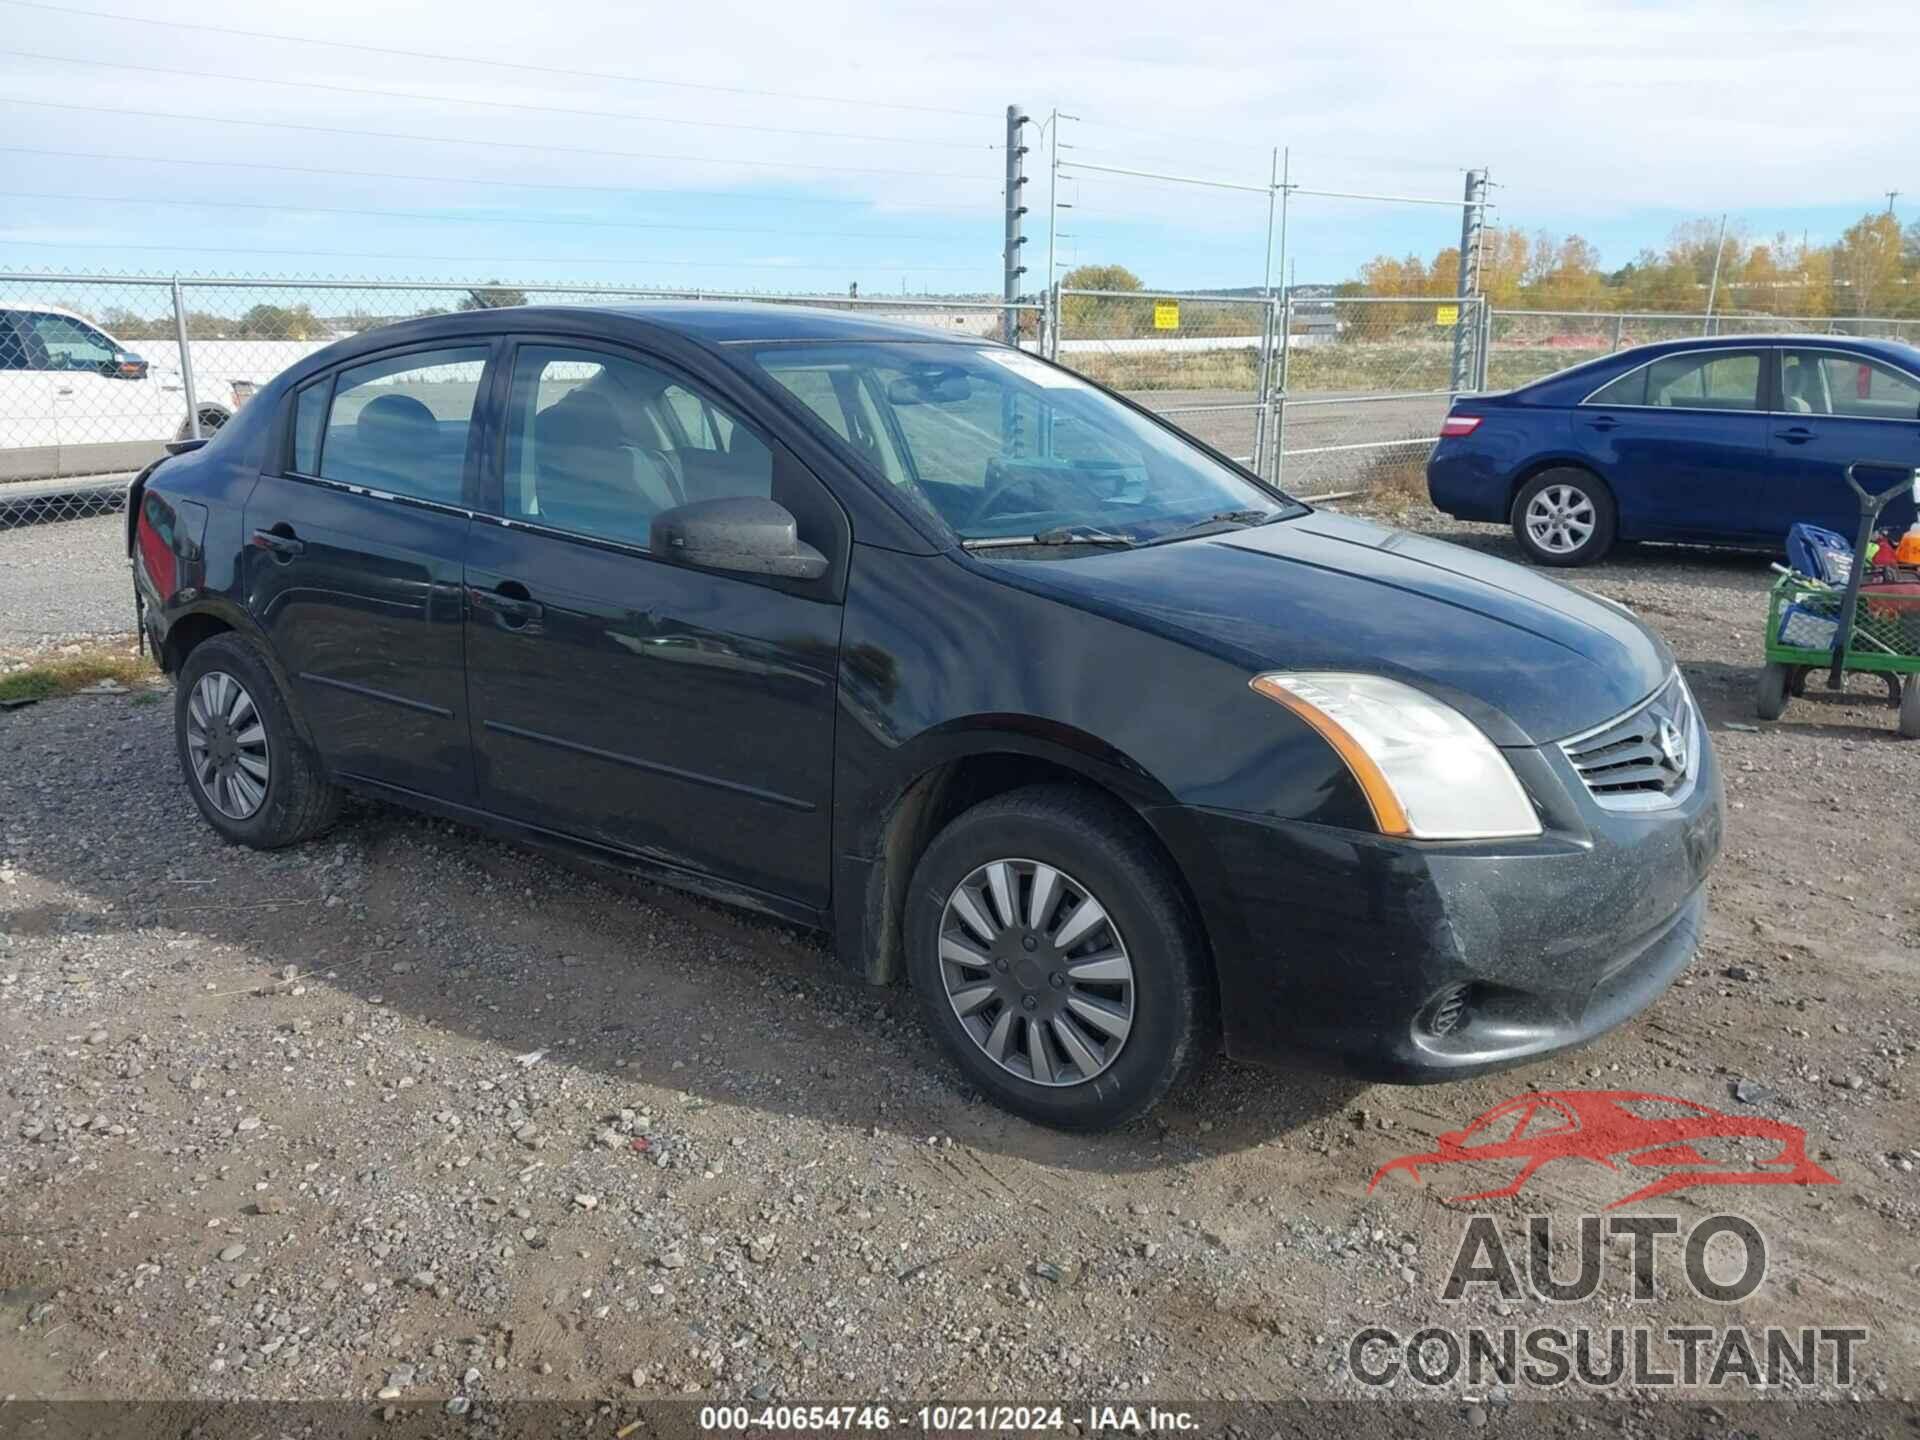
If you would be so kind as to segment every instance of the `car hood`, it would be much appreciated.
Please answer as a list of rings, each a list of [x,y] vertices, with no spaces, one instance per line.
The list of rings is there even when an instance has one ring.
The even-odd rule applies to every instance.
[[[1213,652],[1248,669],[1352,670],[1386,675],[1417,685],[1458,708],[1501,745],[1540,744],[1593,728],[1654,692],[1674,665],[1665,643],[1623,610],[1519,566],[1461,546],[1339,515],[1319,513],[1188,541],[1053,562],[991,562],[1008,581]]]

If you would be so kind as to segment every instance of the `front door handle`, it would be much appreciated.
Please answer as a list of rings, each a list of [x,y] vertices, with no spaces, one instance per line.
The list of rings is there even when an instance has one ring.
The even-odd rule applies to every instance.
[[[467,595],[470,603],[476,608],[488,611],[494,614],[499,624],[507,628],[520,629],[541,618],[545,607],[529,598],[524,588],[516,582],[509,581],[492,590],[471,586],[467,586]]]
[[[1775,437],[1786,441],[1792,444],[1803,444],[1814,437],[1814,432],[1806,426],[1793,426],[1788,428],[1774,431]]]
[[[273,529],[257,529],[252,533],[251,542],[255,547],[264,549],[273,554],[275,558],[284,562],[304,553],[305,545],[291,531],[290,527],[282,525]]]

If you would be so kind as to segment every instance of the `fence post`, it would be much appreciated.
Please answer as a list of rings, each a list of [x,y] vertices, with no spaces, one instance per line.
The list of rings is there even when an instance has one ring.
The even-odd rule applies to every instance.
[[[1284,445],[1293,299],[1291,288],[1283,284],[1280,317],[1278,384],[1273,398],[1274,412],[1274,441],[1273,484],[1278,488],[1282,488],[1284,468]]]
[[[1611,353],[1617,353],[1622,346],[1624,335],[1624,314],[1615,314],[1613,322]]]
[[[1020,296],[1020,278],[1027,269],[1021,262],[1021,250],[1026,242],[1021,219],[1028,212],[1023,200],[1026,181],[1023,163],[1027,148],[1022,142],[1027,117],[1019,105],[1009,105],[1006,112],[1005,223],[1003,298],[1007,307],[1003,313],[1003,341],[1016,345],[1018,337],[1018,311],[1013,307]]]
[[[1457,290],[1462,312],[1479,289],[1480,247],[1483,229],[1486,174],[1485,170],[1468,170],[1465,182],[1461,241],[1459,253]],[[1478,367],[1468,349],[1480,339],[1476,327],[1457,323],[1467,318],[1465,314],[1457,314],[1450,383],[1453,399],[1470,385]]]
[[[187,319],[180,280],[176,274],[171,283],[171,294],[186,404],[188,413],[188,436],[195,440],[202,439]]]

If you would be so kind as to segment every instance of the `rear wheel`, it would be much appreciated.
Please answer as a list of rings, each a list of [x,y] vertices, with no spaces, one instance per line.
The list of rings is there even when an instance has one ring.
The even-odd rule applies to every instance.
[[[1757,683],[1755,707],[1758,718],[1769,721],[1776,720],[1785,712],[1794,677],[1794,667],[1778,662],[1769,662],[1763,667]]]
[[[1600,560],[1613,545],[1618,517],[1613,497],[1605,484],[1589,471],[1572,467],[1560,467],[1543,472],[1525,484],[1516,497],[1512,514],[1512,528],[1523,550],[1538,563],[1551,566],[1580,566]]]
[[[200,425],[200,437],[209,438],[226,423],[231,416],[220,408],[202,405],[198,410]],[[190,422],[184,419],[176,435],[176,440],[186,440],[192,438],[193,430]]]
[[[1209,1051],[1214,1027],[1203,940],[1167,863],[1133,816],[1106,798],[1061,786],[1037,786],[988,801],[958,817],[934,840],[916,870],[907,915],[908,969],[929,1026],[971,1081],[1005,1108],[1044,1124],[1088,1131],[1116,1126],[1149,1110]]]
[[[273,675],[254,645],[235,634],[222,634],[192,649],[178,676],[176,694],[176,744],[187,785],[204,817],[224,839],[269,850],[300,842],[325,829],[337,815],[342,793],[326,779],[317,757],[298,734]]]
[[[1920,739],[1920,675],[1910,675],[1905,679],[1899,711],[1898,731],[1903,738]]]

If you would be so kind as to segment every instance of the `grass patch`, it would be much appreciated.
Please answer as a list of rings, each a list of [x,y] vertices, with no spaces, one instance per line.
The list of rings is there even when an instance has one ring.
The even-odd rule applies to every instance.
[[[39,700],[71,694],[107,679],[134,690],[160,673],[148,657],[116,650],[98,650],[79,653],[61,654],[31,661],[0,675],[0,702]]]

